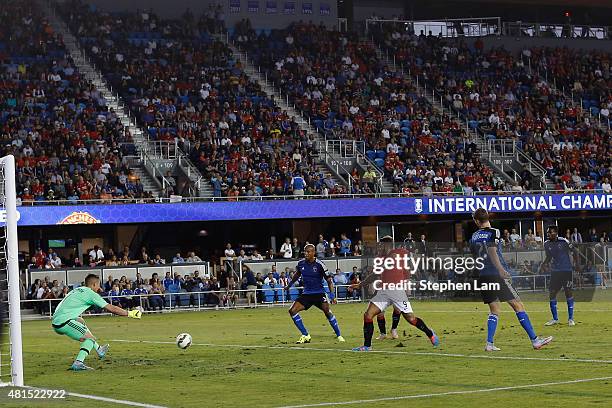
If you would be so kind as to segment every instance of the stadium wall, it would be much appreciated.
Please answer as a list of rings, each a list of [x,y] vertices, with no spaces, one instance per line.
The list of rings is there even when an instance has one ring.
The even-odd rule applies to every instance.
[[[353,19],[356,21],[363,21],[370,18],[375,15],[384,19],[392,19],[405,14],[404,10],[404,6],[396,1],[390,0],[363,0],[354,2],[353,15]]]
[[[254,28],[265,28],[269,29],[284,28],[290,23],[298,20],[311,21],[316,24],[322,23],[329,27],[336,27],[338,14],[337,0],[225,0],[221,1],[209,0],[178,0],[170,2],[165,0],[90,0],[86,2],[107,11],[131,11],[151,9],[161,16],[168,17],[179,17],[188,7],[197,16],[208,10],[210,5],[221,5],[224,15],[227,28],[232,28],[238,21],[248,18]]]

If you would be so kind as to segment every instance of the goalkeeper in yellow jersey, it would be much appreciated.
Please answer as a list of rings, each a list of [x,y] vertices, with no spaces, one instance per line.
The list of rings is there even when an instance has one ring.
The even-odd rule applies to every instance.
[[[96,306],[116,315],[139,319],[141,318],[141,312],[139,309],[128,311],[108,303],[97,293],[100,289],[100,280],[98,276],[90,273],[85,279],[85,285],[77,288],[68,293],[66,297],[60,302],[56,309],[52,319],[52,326],[55,332],[61,335],[65,335],[72,339],[80,342],[80,349],[74,362],[69,369],[75,371],[91,370],[92,368],[85,365],[83,362],[93,348],[100,359],[104,358],[110,345],[101,346],[97,344],[96,339],[86,325],[80,315],[92,306]]]

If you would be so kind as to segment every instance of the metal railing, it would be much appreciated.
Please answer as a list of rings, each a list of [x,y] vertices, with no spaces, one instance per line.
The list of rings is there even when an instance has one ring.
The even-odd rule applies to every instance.
[[[156,158],[173,160],[178,157],[178,153],[179,149],[176,142],[172,141],[154,140],[155,141],[150,141],[145,145],[141,148],[151,157]]]
[[[293,286],[288,292],[282,287],[269,287],[250,289],[199,291],[191,291],[183,290],[175,292],[165,291],[161,293],[136,294],[121,296],[103,296],[109,303],[118,304],[127,308],[142,307],[146,313],[153,313],[158,310],[166,312],[191,310],[195,311],[215,309],[222,307],[245,308],[251,306],[244,301],[250,293],[254,293],[255,299],[252,307],[260,307],[281,306],[294,301],[304,288],[300,286]],[[30,315],[21,315],[25,319],[43,319],[50,318],[62,298],[52,298],[48,299],[27,299],[21,300],[22,308],[33,309],[40,314]],[[352,285],[334,285],[334,296],[340,303],[363,299],[363,295],[360,289],[356,292],[359,296],[347,296],[348,288]],[[104,315],[111,315],[99,309],[95,310],[89,316]]]
[[[175,183],[170,182],[165,176],[163,170],[161,172],[158,168],[158,162],[151,158],[147,150],[143,148],[140,152],[141,162],[143,166],[154,182],[158,187],[161,191],[163,196],[167,195],[165,193],[169,187],[174,188]]]
[[[427,35],[439,36],[446,37],[466,37],[489,36],[493,35],[498,36],[502,34],[502,24],[501,17],[484,17],[480,18],[468,18],[450,19],[428,20],[405,20],[383,19],[365,19],[365,25],[366,33],[370,31],[373,25],[393,23],[403,26],[405,31],[419,35],[422,31],[424,35]]]
[[[365,154],[357,153],[356,163],[363,171],[362,176],[366,171],[370,170],[374,171],[376,175],[374,183],[376,188],[375,189],[376,193],[383,193],[383,183],[385,176],[384,172],[373,162]]]
[[[358,153],[365,154],[366,149],[364,141],[345,139],[325,139],[325,150],[330,154],[342,158],[356,158]]]
[[[197,168],[191,161],[183,151],[177,146],[176,148],[178,157],[177,164],[186,175],[190,182],[190,193],[193,198],[199,196],[199,191],[201,190],[203,181],[203,176]]]
[[[326,165],[331,171],[335,177],[339,179],[344,185],[348,186],[349,193],[352,192],[352,188],[354,185],[358,185],[358,183],[351,174],[351,170],[341,163],[341,159],[332,154],[325,150],[323,153],[323,158]]]
[[[503,22],[503,35],[507,36],[522,37],[560,38],[572,38],[595,39],[601,40],[612,39],[612,26],[598,25],[579,25],[558,23],[556,24],[543,24],[537,23],[516,21],[518,22]]]
[[[156,272],[162,280],[166,272],[170,272],[172,277],[176,273],[183,275],[192,273],[198,271],[203,277],[211,275],[210,264],[207,262],[200,262],[196,263],[189,263],[149,265],[137,265],[86,267],[61,268],[57,269],[41,269],[29,268],[26,274],[26,285],[28,286],[37,279],[43,279],[48,278],[50,283],[54,280],[70,286],[75,285],[80,285],[88,274],[92,273],[96,274],[100,277],[101,282],[105,282],[109,276],[126,276],[127,279],[135,280],[139,272],[143,278],[150,279]]]

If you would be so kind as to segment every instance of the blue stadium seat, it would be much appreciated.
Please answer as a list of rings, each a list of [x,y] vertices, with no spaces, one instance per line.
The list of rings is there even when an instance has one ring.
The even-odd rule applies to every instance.
[[[264,290],[264,302],[268,302],[270,303],[274,302],[274,290],[268,285],[264,285],[266,284],[262,285],[262,289]]]
[[[294,286],[293,286],[289,288],[289,295],[287,300],[296,300],[299,295],[299,290]]]

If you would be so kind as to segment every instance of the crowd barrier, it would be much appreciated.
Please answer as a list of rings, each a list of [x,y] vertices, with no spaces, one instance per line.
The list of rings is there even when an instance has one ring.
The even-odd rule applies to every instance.
[[[201,263],[190,263],[170,264],[150,266],[146,265],[87,267],[52,269],[29,269],[26,275],[26,283],[28,288],[37,278],[42,280],[47,276],[50,283],[55,280],[69,286],[79,286],[84,280],[87,275],[92,273],[99,276],[102,284],[107,280],[108,276],[119,279],[122,275],[133,281],[136,279],[137,273],[140,273],[143,279],[150,279],[154,273],[157,273],[161,281],[167,272],[170,272],[172,276],[177,273],[183,276],[188,274],[192,274],[197,271],[201,277],[210,277],[211,272],[209,262],[203,262]]]

